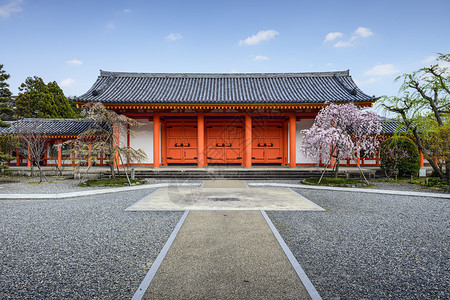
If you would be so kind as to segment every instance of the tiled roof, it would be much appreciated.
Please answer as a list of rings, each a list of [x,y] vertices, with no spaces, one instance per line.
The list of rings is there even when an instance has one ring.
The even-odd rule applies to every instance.
[[[381,118],[382,129],[381,134],[388,135],[393,135],[397,133],[403,133],[407,131],[399,122],[399,121],[391,119]]]
[[[39,134],[50,135],[77,135],[82,133],[86,131],[92,127],[95,121],[91,119],[44,119],[26,118],[21,120],[9,122],[11,125],[10,127],[6,127],[0,128],[0,133],[10,132],[11,133],[26,133],[31,131]]]
[[[40,134],[51,135],[77,135],[91,129],[95,121],[91,119],[40,119],[27,118],[17,121],[5,122],[12,125],[9,127],[0,127],[0,134],[3,133],[9,132],[13,133],[26,132],[30,130],[36,131]],[[398,121],[381,118],[382,128],[381,135],[392,135],[398,132],[405,132],[405,128],[400,128]]]
[[[363,93],[355,84],[348,71],[304,73],[296,73],[224,74],[144,73],[130,73],[101,71],[100,75],[92,87],[84,94],[76,98],[75,101],[84,102],[123,103],[181,103],[185,104],[192,103],[230,103],[310,103],[337,102],[372,102],[376,99]]]

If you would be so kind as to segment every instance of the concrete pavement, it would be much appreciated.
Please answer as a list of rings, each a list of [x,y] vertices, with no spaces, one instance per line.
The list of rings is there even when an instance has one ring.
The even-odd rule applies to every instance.
[[[155,275],[142,299],[288,299],[311,299],[308,292],[283,251],[261,213],[257,211],[191,211],[187,217],[165,258]]]

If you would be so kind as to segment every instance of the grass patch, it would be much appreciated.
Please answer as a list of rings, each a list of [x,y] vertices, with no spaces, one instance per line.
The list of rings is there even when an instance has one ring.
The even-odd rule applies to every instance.
[[[392,179],[377,179],[376,182],[387,182],[400,184],[404,184],[415,185],[421,188],[426,189],[441,191],[450,192],[450,186],[448,182],[437,177],[425,177],[427,178],[421,177],[400,177],[396,179],[398,180]]]
[[[323,177],[319,185],[318,181],[321,178],[317,177],[311,177],[313,178],[308,178],[304,180],[303,181],[304,184],[313,185],[327,186],[338,187],[365,187],[374,186],[371,184],[367,184],[365,181],[356,179],[337,178],[327,177]]]
[[[129,181],[125,178],[119,178],[113,179],[112,178],[108,179],[88,180],[87,181],[80,183],[79,186],[86,187],[93,187],[95,186],[99,187],[106,186],[118,187],[129,186]],[[131,184],[132,185],[139,185],[148,183],[144,180],[140,179],[134,179],[136,180],[130,180]]]
[[[47,184],[54,183],[50,181],[45,181],[45,180],[43,181],[38,181],[28,182],[25,184],[30,185],[38,185]]]

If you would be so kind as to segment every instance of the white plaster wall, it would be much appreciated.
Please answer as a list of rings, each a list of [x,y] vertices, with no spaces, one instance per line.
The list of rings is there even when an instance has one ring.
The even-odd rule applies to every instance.
[[[119,146],[122,147],[127,145],[127,130],[126,126],[122,125],[120,125],[118,129],[119,131]]]
[[[123,147],[127,146],[127,128],[126,126],[122,124],[117,124],[118,128],[117,129],[119,133],[119,143],[118,145],[119,147]],[[119,164],[126,163],[127,161],[127,160],[125,155],[121,155],[119,162]]]
[[[311,128],[314,122],[314,119],[303,119],[297,122],[296,123],[296,163],[315,163],[314,161],[308,158],[307,158],[301,153],[300,148],[302,144],[304,135],[301,131],[302,130]]]
[[[141,163],[153,163],[153,123],[148,120],[136,120],[140,123],[144,125],[140,127],[132,127],[131,130],[135,132],[134,136],[130,136],[130,146],[134,149],[141,149],[147,154],[147,159]]]

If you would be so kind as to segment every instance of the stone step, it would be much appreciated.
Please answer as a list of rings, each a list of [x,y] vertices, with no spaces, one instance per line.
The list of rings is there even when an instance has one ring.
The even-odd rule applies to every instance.
[[[249,179],[302,179],[310,177],[317,177],[321,175],[322,171],[286,170],[208,170],[141,170],[135,172],[135,178],[149,178],[172,179]],[[103,174],[101,178],[108,178],[112,175],[108,172]],[[122,171],[120,174],[116,174],[116,177],[127,177]],[[330,176],[333,172],[327,171],[324,175]],[[346,177],[345,173],[341,173],[338,177]]]

